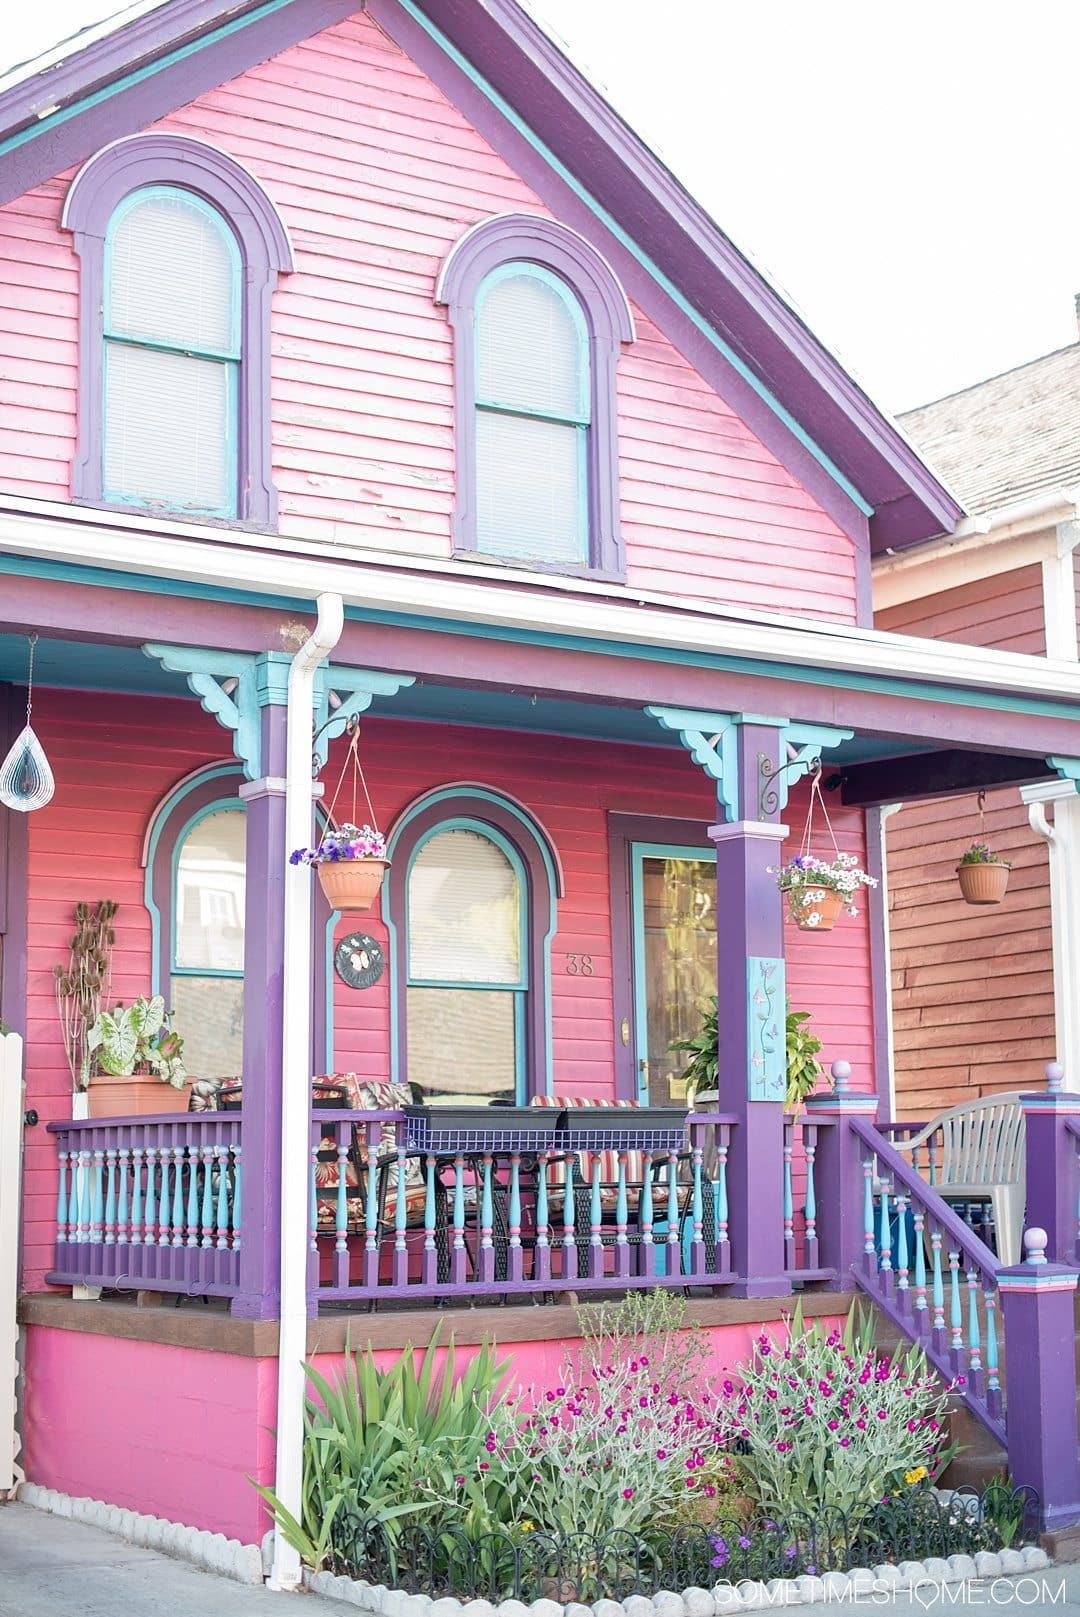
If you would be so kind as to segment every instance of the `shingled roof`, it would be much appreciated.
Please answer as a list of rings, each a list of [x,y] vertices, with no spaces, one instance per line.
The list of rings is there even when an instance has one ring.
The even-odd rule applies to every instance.
[[[1080,341],[900,416],[898,421],[931,466],[971,513],[983,514],[1053,490],[1080,483]]]

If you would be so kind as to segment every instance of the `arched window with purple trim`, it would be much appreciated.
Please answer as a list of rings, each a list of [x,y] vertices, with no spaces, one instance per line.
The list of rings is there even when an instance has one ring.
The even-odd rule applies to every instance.
[[[162,513],[273,526],[277,505],[271,470],[269,332],[271,296],[279,274],[293,269],[288,235],[274,205],[253,176],[225,153],[186,136],[140,135],[114,142],[86,162],[68,190],[62,222],[72,233],[81,264],[79,343],[79,433],[72,473],[72,498],[91,504],[120,505]]]
[[[616,367],[622,344],[634,340],[633,322],[626,298],[607,263],[582,237],[551,220],[513,213],[477,225],[452,249],[440,276],[435,299],[446,304],[454,338],[454,381],[457,487],[454,529],[455,549],[525,566],[583,576],[622,577],[625,568],[619,520]]]

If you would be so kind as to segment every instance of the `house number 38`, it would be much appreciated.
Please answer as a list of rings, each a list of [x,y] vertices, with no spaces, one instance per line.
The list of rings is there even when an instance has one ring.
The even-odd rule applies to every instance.
[[[592,955],[586,954],[579,954],[569,953],[566,957],[566,974],[571,975],[580,975],[588,977],[594,975]]]

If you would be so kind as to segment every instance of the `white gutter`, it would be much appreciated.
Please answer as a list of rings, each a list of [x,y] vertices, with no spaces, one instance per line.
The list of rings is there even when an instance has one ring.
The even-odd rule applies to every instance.
[[[875,560],[873,570],[875,579],[920,568],[942,557],[983,550],[988,544],[997,544],[1017,536],[1065,521],[1074,520],[1080,496],[1080,487],[1060,487],[1010,505],[961,519],[951,535],[944,535],[895,553],[887,552]]]
[[[309,844],[313,821],[312,738],[314,671],[339,642],[344,622],[342,596],[321,592],[317,599],[318,616],[315,630],[291,661],[287,690],[285,844],[281,851],[285,871],[284,922],[280,1214],[280,1310],[275,1491],[282,1505],[300,1520],[303,1452],[304,1362],[306,1350],[310,1147],[311,927],[311,867],[288,864],[288,851]],[[300,1557],[277,1530],[274,1537],[274,1557],[267,1585],[277,1591],[296,1589],[301,1580]]]
[[[486,569],[466,578],[414,571],[406,560],[391,568],[249,549],[234,529],[226,543],[159,534],[141,534],[88,524],[76,535],[70,522],[0,514],[0,552],[92,566],[122,574],[137,573],[229,589],[310,600],[312,592],[339,594],[348,605],[428,619],[444,627],[447,620],[578,637],[597,642],[598,651],[609,641],[789,664],[957,686],[986,688],[1054,700],[1080,701],[1080,671],[1075,663],[893,634],[831,622],[739,615],[705,604],[658,606],[629,590],[616,601],[485,578]]]

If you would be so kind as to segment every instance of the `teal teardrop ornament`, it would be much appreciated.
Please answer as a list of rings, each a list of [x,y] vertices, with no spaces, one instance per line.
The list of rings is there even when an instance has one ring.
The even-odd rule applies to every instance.
[[[27,813],[42,807],[50,801],[55,791],[54,777],[45,754],[31,726],[27,724],[17,738],[0,766],[0,803],[15,811]]]

